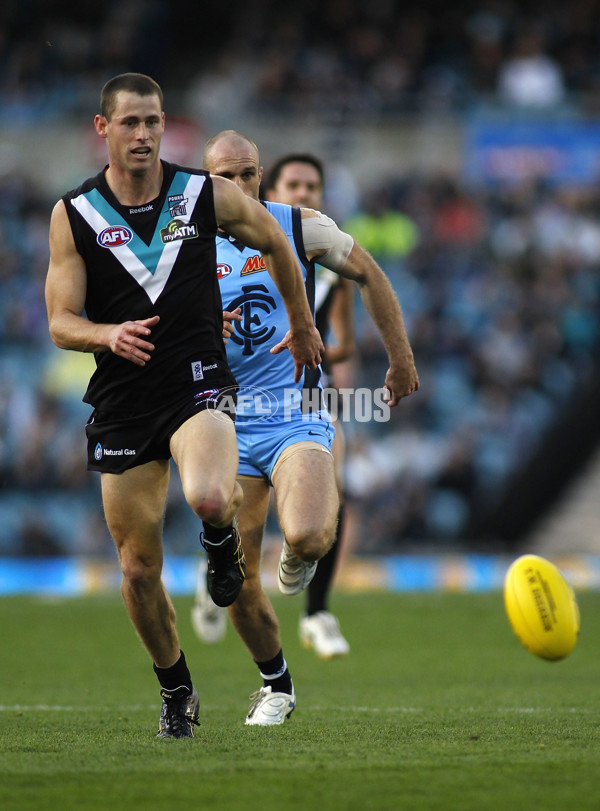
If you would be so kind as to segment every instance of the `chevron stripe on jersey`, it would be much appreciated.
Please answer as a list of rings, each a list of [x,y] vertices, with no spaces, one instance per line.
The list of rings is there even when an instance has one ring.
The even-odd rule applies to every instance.
[[[160,232],[174,219],[168,209],[160,213],[152,240],[148,245],[134,233],[129,243],[116,246],[105,246],[144,290],[153,304],[154,304],[164,289],[181,248],[182,240],[175,240],[163,245]],[[71,200],[72,205],[93,229],[97,236],[110,226],[122,226],[132,233],[132,229],[122,216],[111,206],[96,188]],[[182,194],[189,201],[186,209],[189,213],[178,215],[176,219],[187,225],[205,181],[205,176],[176,172],[168,192],[168,196]]]

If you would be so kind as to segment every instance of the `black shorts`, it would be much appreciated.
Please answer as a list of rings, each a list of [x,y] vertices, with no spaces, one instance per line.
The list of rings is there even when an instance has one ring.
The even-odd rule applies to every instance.
[[[181,399],[148,412],[126,414],[95,409],[85,427],[88,443],[88,470],[117,474],[154,460],[167,460],[171,457],[170,440],[175,431],[188,419],[198,412],[208,409],[218,409],[235,420],[236,388],[229,386],[221,389],[217,388],[194,390]]]

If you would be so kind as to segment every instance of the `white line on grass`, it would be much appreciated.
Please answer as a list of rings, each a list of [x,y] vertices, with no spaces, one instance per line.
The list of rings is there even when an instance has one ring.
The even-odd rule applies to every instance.
[[[432,712],[439,712],[430,708],[401,706],[383,707],[351,706],[346,707],[320,706],[310,706],[302,705],[302,711],[320,713],[333,711],[343,713],[351,712],[380,714],[406,714]],[[570,713],[578,713],[585,714],[591,711],[587,708],[569,707],[565,708],[549,707],[500,707],[493,709],[482,707],[469,707],[463,708],[449,707],[445,710],[454,713],[461,713],[470,712],[482,714],[493,712],[501,714]],[[93,712],[106,711],[107,706],[97,707],[87,705],[83,706],[69,705],[48,705],[44,704],[30,705],[13,704],[15,705],[0,705],[0,712],[86,712]],[[117,712],[145,712],[155,710],[157,705],[132,705],[118,706],[111,709]],[[201,710],[215,710],[220,708],[216,705],[201,704]]]

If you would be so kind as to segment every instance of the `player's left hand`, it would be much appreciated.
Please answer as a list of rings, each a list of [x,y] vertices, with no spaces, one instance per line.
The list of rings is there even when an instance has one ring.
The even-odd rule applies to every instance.
[[[237,308],[233,311],[223,311],[223,325],[222,332],[224,343],[227,343],[233,333],[234,329],[233,321],[235,320],[242,321],[241,308]]]
[[[398,405],[401,399],[409,395],[418,390],[420,385],[418,376],[414,361],[411,356],[406,362],[399,366],[390,367],[386,374],[384,388],[385,386],[385,397],[387,404],[391,407]]]
[[[314,325],[310,325],[307,329],[298,330],[293,333],[289,329],[281,342],[270,349],[271,354],[278,354],[286,349],[290,351],[295,363],[295,382],[299,382],[302,376],[304,367],[315,370],[321,362],[325,349],[320,334]]]

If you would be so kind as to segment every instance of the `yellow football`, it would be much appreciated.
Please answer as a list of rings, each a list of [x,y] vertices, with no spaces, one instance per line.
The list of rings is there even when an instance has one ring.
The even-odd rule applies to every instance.
[[[563,659],[571,653],[576,643],[580,625],[580,616],[577,601],[572,588],[557,567],[545,558],[532,554],[526,554],[516,559],[510,566],[506,574],[504,584],[504,602],[507,615],[512,628],[518,638],[527,649],[538,657],[551,661]]]

